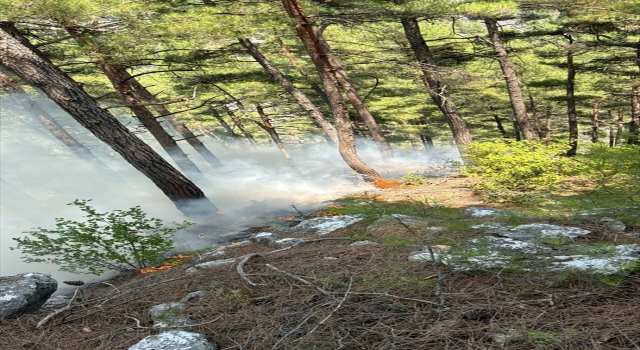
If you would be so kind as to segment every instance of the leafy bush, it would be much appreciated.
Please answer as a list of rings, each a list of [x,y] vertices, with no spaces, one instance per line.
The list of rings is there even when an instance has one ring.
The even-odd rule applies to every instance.
[[[138,205],[125,211],[115,210],[109,213],[100,213],[87,204],[89,200],[75,200],[71,205],[75,205],[86,214],[86,223],[56,218],[56,229],[52,230],[40,228],[25,232],[35,238],[12,238],[19,243],[16,248],[20,249],[28,257],[22,257],[25,262],[46,262],[61,265],[61,270],[77,273],[87,271],[92,274],[99,275],[106,271],[127,268],[147,268],[162,259],[162,254],[173,248],[173,242],[169,239],[175,232],[192,224],[186,221],[171,227],[165,225],[162,220],[153,218],[149,219]]]
[[[480,178],[484,181],[475,187],[480,192],[491,199],[497,199],[524,203],[541,200],[544,194],[556,188],[559,183],[568,176],[576,173],[580,168],[580,164],[572,159],[560,155],[566,153],[567,146],[563,144],[546,145],[535,141],[518,141],[504,139],[490,142],[475,142],[468,147],[465,156],[467,162],[464,166],[464,171],[467,175]]]
[[[427,183],[427,179],[423,176],[419,174],[407,174],[403,176],[402,175],[401,179],[405,184],[417,186],[417,185],[421,185]]]
[[[597,198],[598,194],[602,195],[600,200],[614,201],[624,205],[640,203],[640,146],[634,145],[627,145],[620,147],[611,148],[603,145],[593,145],[586,154],[578,156],[578,160],[582,165],[584,169],[584,176],[591,180],[593,184],[593,188],[591,192],[593,198]]]

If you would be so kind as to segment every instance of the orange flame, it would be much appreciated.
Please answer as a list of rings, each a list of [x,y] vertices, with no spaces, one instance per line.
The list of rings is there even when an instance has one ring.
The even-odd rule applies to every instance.
[[[387,188],[396,187],[402,185],[402,182],[398,180],[380,178],[376,178],[373,183],[375,187],[382,188]]]
[[[171,256],[166,256],[165,259],[172,259],[171,261],[167,261],[162,264],[164,265],[154,267],[137,269],[141,274],[145,274],[150,273],[167,270],[171,268],[180,264],[181,262],[175,260],[183,260],[191,258],[195,256],[195,254],[190,255],[178,254]]]
[[[137,270],[142,274],[145,274],[150,273],[167,270],[171,268],[176,265],[178,265],[175,263],[169,264],[165,263],[164,265],[156,267],[145,268]]]

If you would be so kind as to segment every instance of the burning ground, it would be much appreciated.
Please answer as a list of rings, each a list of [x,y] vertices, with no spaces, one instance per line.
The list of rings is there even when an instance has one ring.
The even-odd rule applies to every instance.
[[[320,236],[297,232],[280,233],[282,237],[301,238],[307,242],[284,249],[266,243],[230,244],[220,256],[207,256],[202,252],[169,269],[152,273],[128,275],[108,282],[81,287],[69,309],[56,315],[39,330],[36,326],[51,310],[0,322],[0,348],[8,349],[125,349],[147,336],[159,332],[148,310],[155,305],[174,302],[195,291],[204,293],[185,302],[186,307],[178,314],[191,319],[190,331],[203,334],[221,349],[624,349],[640,347],[640,276],[637,268],[612,275],[596,275],[573,271],[540,273],[508,267],[452,271],[447,265],[407,259],[424,241],[436,246],[455,247],[480,236],[471,227],[489,220],[470,217],[462,208],[472,205],[487,205],[471,191],[469,178],[433,178],[422,185],[373,190],[327,205],[324,209],[299,215],[276,215],[261,225],[243,230],[241,240],[261,232],[282,232],[294,222],[324,215],[364,215],[366,219],[351,226]],[[545,218],[548,224],[575,226],[592,232],[569,243],[591,245],[638,243],[639,227],[629,226],[621,233],[600,225],[598,217],[586,216],[568,218],[558,216]],[[373,222],[383,214],[402,214],[427,218],[442,230],[411,230],[400,224],[371,228]],[[203,262],[232,258],[236,261],[186,274],[187,269]],[[511,226],[539,222],[540,218],[510,216],[505,219]],[[377,244],[352,245],[366,240]]]

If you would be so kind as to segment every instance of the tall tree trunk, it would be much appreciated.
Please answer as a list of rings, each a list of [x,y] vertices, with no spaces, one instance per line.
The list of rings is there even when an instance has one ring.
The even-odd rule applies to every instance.
[[[502,121],[499,115],[495,111],[495,109],[493,105],[489,104],[488,108],[493,114],[494,121],[496,122],[497,126],[497,127],[503,138],[509,138],[509,136],[504,127],[502,123]]]
[[[279,36],[276,36],[276,40],[280,46],[284,55],[288,58],[291,63],[305,80],[309,83],[311,88],[324,102],[328,104],[328,99],[326,94],[318,84],[310,78],[308,74],[298,62],[294,55],[291,53],[283,41]]]
[[[164,128],[158,121],[151,111],[148,110],[144,103],[135,92],[131,84],[131,76],[126,70],[124,66],[108,63],[109,58],[101,52],[100,48],[95,45],[80,28],[74,27],[65,27],[66,31],[73,36],[80,46],[84,48],[87,53],[94,53],[96,56],[97,65],[107,77],[116,91],[127,106],[167,153],[175,162],[181,170],[189,176],[194,176],[198,181],[208,182],[200,170],[180,147],[175,140]]]
[[[325,40],[315,24],[314,23],[312,30],[315,29],[314,31],[318,40],[317,43],[330,64],[334,73],[333,76],[337,79],[338,85],[345,93],[351,104],[354,108],[369,132],[373,140],[376,144],[384,157],[394,157],[395,155],[389,143],[375,119],[351,82],[346,72],[336,57],[328,44]]]
[[[291,156],[284,146],[284,145],[280,137],[275,128],[271,123],[269,118],[264,112],[263,108],[257,103],[256,109],[261,119],[261,121],[254,120],[254,122],[268,133],[280,151],[288,162],[293,171],[298,174],[302,176],[302,173],[296,165]]]
[[[543,134],[541,126],[537,108],[533,98],[532,94],[529,94],[529,98],[530,106],[532,113],[532,118],[534,122],[535,131],[537,132],[539,138],[541,139],[544,137]]]
[[[249,53],[267,72],[277,82],[290,94],[302,109],[311,117],[315,124],[321,128],[327,136],[334,144],[338,145],[337,132],[335,128],[324,116],[320,110],[305,94],[294,86],[292,82],[287,79],[266,57],[261,54],[257,48],[253,45],[249,39],[245,38],[240,38],[239,41],[245,47]]]
[[[499,116],[497,115],[499,114],[494,113],[493,117],[497,125],[497,127],[501,134],[503,138],[509,138],[509,137],[506,131],[503,126]]]
[[[518,124],[516,119],[514,117],[512,120],[514,131],[516,141],[521,141],[521,132]]]
[[[573,47],[569,47],[567,53],[567,76],[566,89],[567,109],[569,132],[569,138],[570,148],[567,152],[567,156],[573,156],[577,154],[578,138],[579,134],[576,108],[575,91],[575,80],[576,72],[573,57]]]
[[[462,116],[453,101],[443,77],[437,69],[437,66],[432,54],[421,33],[418,22],[416,18],[402,18],[401,22],[403,26],[405,35],[408,40],[423,73],[423,83],[431,98],[443,114],[453,135],[456,144],[459,148],[460,152],[464,154],[464,146],[471,145],[472,139]]]
[[[143,101],[152,105],[155,110],[190,144],[219,174],[227,174],[230,172],[222,163],[200,140],[185,124],[181,121],[145,87],[127,72],[125,71],[127,81],[141,99]]]
[[[592,116],[591,120],[592,124],[591,135],[591,139],[592,143],[597,143],[599,140],[599,113],[600,109],[599,107],[603,99],[597,101],[594,106],[592,110]]]
[[[212,104],[206,104],[208,109],[214,117],[221,125],[229,135],[231,138],[236,139],[236,140],[240,138],[240,134],[239,136],[229,125],[223,118],[215,108]]]
[[[316,25],[308,19],[302,9],[298,0],[282,0],[285,9],[288,15],[298,23],[298,34],[316,68],[327,96],[333,115],[338,138],[338,150],[341,156],[350,167],[362,176],[367,181],[374,181],[381,176],[374,170],[362,161],[357,154],[354,135],[346,103],[340,91],[340,87],[338,86],[334,68],[328,60],[327,53],[325,46],[321,44],[322,40],[318,35],[318,29]]]
[[[218,208],[206,198],[203,192],[192,182],[168,163],[150,147],[132,133],[107,111],[103,109],[72,79],[49,61],[23,37],[19,34],[11,22],[0,22],[0,64],[12,71],[22,79],[43,92],[76,120],[109,146],[133,166],[155,183],[176,206],[180,210],[186,214],[197,216],[214,215],[218,212]]]
[[[424,147],[427,151],[434,148],[433,140],[431,136],[432,135],[425,135],[421,134],[419,135]]]
[[[502,41],[496,20],[491,18],[484,18],[485,24],[488,31],[489,37],[506,82],[514,115],[518,126],[523,135],[525,140],[536,140],[538,138],[530,125],[524,101],[517,74]]]
[[[245,128],[243,123],[227,105],[223,105],[223,107],[226,112],[230,117],[234,124],[241,132],[248,141],[250,145],[257,145],[257,142],[251,133]]]
[[[613,116],[613,112],[610,110],[608,110],[608,116],[611,123],[609,127],[609,147],[611,148],[615,147],[615,136],[613,122],[615,122],[615,120]]]
[[[624,110],[622,106],[621,105],[618,109],[617,124],[617,129],[615,137],[615,141],[614,146],[619,146],[621,143],[622,135],[624,131],[624,116],[623,112]]]
[[[68,147],[70,151],[80,158],[90,163],[101,175],[105,175],[114,179],[119,179],[123,181],[114,171],[97,157],[87,148],[66,131],[62,126],[47,113],[38,106],[17,83],[13,81],[10,77],[0,71],[0,88],[10,96],[23,108],[27,111],[31,112],[34,117],[56,138]]]
[[[630,134],[627,143],[630,144],[640,144],[640,112],[639,89],[639,85],[635,83],[632,87],[631,102],[631,120],[629,124],[629,130]]]
[[[207,183],[208,181],[204,176],[200,170],[180,147],[175,140],[164,128],[158,121],[151,111],[149,111],[142,101],[138,98],[126,77],[128,74],[125,68],[116,66],[102,62],[98,65],[108,78],[127,106],[133,112],[136,117],[145,127],[184,173],[200,182]]]
[[[313,45],[313,50],[322,57],[324,68],[316,68],[326,73],[318,73],[327,75],[337,87],[339,92],[343,91],[365,124],[370,133],[372,138],[384,156],[394,156],[392,148],[365,104],[351,83],[348,76],[328,44],[323,37],[316,23],[308,18],[303,11],[299,0],[282,0],[285,9],[291,18],[296,20],[299,25],[299,34],[308,52],[309,50],[309,45]],[[307,38],[303,40],[301,32],[304,31]],[[332,99],[326,89],[323,82],[328,99]],[[305,40],[309,42],[304,43]]]

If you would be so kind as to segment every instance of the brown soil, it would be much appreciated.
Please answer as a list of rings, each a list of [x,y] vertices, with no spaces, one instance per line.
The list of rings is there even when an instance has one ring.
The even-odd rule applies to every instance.
[[[278,248],[255,244],[231,247],[223,258],[252,256],[243,265],[242,276],[235,263],[192,274],[184,273],[188,267],[201,262],[197,257],[166,271],[147,274],[132,274],[113,281],[81,288],[71,308],[56,315],[39,330],[35,327],[50,311],[0,321],[0,349],[87,349],[104,350],[125,349],[147,336],[158,333],[148,313],[149,308],[160,303],[177,301],[188,293],[198,290],[206,292],[204,296],[190,300],[184,313],[196,323],[191,330],[205,335],[222,349],[558,349],[640,349],[640,276],[632,274],[609,285],[576,275],[538,275],[499,270],[452,273],[446,267],[406,260],[413,247],[388,243],[388,237],[407,233],[385,232],[367,237],[365,222],[322,237],[337,239],[312,241],[286,250],[274,252]],[[433,179],[421,186],[375,190],[361,195],[384,201],[407,200],[454,207],[484,204],[481,199],[473,195],[468,178]],[[350,240],[338,239],[351,236],[366,237],[382,244],[354,247]],[[608,232],[598,232],[603,238]]]
[[[430,178],[426,179],[425,183],[417,186],[407,185],[374,190],[366,193],[368,195],[382,201],[415,201],[424,203],[428,205],[436,205],[448,207],[457,208],[488,204],[473,192],[472,186],[476,181],[472,178],[460,176],[448,176],[450,177]]]

